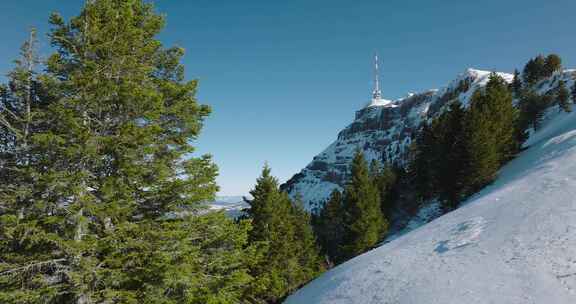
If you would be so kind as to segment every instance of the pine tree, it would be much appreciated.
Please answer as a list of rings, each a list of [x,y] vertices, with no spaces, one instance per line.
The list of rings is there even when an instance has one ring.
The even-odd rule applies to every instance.
[[[519,102],[519,108],[520,112],[519,117],[520,121],[521,129],[525,130],[529,128],[538,129],[541,123],[545,109],[550,105],[550,96],[546,95],[541,96],[532,90],[526,90],[522,95]]]
[[[3,90],[3,102],[26,101],[29,92],[38,106],[22,117],[33,116],[29,137],[22,137],[22,127],[2,129],[3,139],[15,138],[14,144],[3,142],[2,151],[18,150],[9,165],[1,170],[27,173],[17,189],[30,189],[25,192],[16,191],[9,185],[0,185],[3,201],[0,222],[0,303],[239,303],[245,285],[251,282],[247,267],[256,252],[246,243],[249,224],[236,224],[220,214],[194,215],[200,201],[211,200],[217,189],[215,178],[217,170],[210,157],[184,158],[193,150],[192,141],[198,137],[204,119],[210,112],[209,107],[197,103],[195,96],[197,81],[184,81],[183,66],[179,63],[184,50],[177,48],[164,48],[155,37],[163,27],[164,19],[155,13],[152,6],[140,0],[95,0],[86,2],[80,15],[67,22],[57,14],[51,16],[51,43],[57,50],[46,63],[46,73],[35,77],[26,69],[12,73],[12,88]]]
[[[22,45],[19,59],[15,61],[16,67],[8,74],[9,85],[1,85],[0,90],[0,180],[2,185],[9,186],[14,191],[21,192],[20,197],[26,196],[27,189],[26,179],[30,177],[30,172],[24,172],[30,169],[31,145],[31,136],[38,127],[38,122],[34,116],[39,105],[37,99],[37,75],[35,69],[38,62],[35,49],[36,39],[36,31],[32,29],[28,40]],[[11,200],[19,197],[1,192],[1,201],[6,205],[10,200],[10,204],[20,205],[21,211],[25,212],[26,202]]]
[[[328,256],[329,260],[333,263],[339,264],[344,261],[341,250],[343,244],[344,228],[344,214],[343,197],[341,192],[337,190],[334,190],[324,205],[324,206],[314,218],[314,230],[318,238],[318,240],[324,254]]]
[[[376,245],[388,228],[388,224],[381,212],[379,192],[371,179],[368,167],[361,151],[359,149],[356,153],[351,166],[351,176],[350,181],[346,187],[344,197],[345,221],[345,231],[344,244],[342,247],[343,256],[348,259],[358,255],[366,251]]]
[[[371,176],[375,183],[375,185],[378,190],[380,194],[380,198],[381,210],[384,215],[386,219],[389,219],[392,213],[394,206],[394,199],[395,191],[394,187],[397,181],[397,175],[392,166],[388,164],[381,168],[377,160],[373,160],[370,165],[370,172]]]
[[[565,83],[562,79],[558,84],[557,91],[557,99],[561,110],[565,112],[571,112],[570,99],[570,93],[566,87]]]
[[[250,207],[247,211],[247,216],[251,221],[253,227],[249,234],[249,239],[252,244],[260,244],[263,258],[260,262],[253,265],[250,272],[255,279],[248,287],[245,294],[245,300],[253,302],[264,302],[275,303],[317,275],[321,270],[321,260],[311,226],[309,216],[303,208],[293,204],[286,193],[279,190],[278,181],[271,174],[270,167],[266,165],[254,188],[250,193],[254,199],[247,201]]]
[[[433,184],[435,179],[433,168],[436,162],[434,148],[435,136],[430,125],[424,121],[411,146],[411,159],[409,163],[409,173],[414,183],[415,189],[420,200],[425,200],[434,197],[435,193]]]
[[[521,92],[522,88],[522,82],[520,74],[518,70],[516,68],[514,71],[514,76],[513,80],[511,84],[511,89],[513,93],[515,96],[519,96]]]
[[[470,108],[467,114],[465,126],[465,138],[464,142],[465,148],[468,153],[468,161],[465,184],[466,193],[473,193],[494,179],[500,166],[517,152],[516,129],[517,111],[512,103],[512,96],[504,80],[496,74],[492,74],[489,81],[484,90],[477,90],[472,98]]]
[[[546,57],[544,67],[543,76],[546,77],[550,77],[554,72],[559,71],[562,69],[562,62],[561,57],[555,54],[551,54]]]
[[[531,86],[535,84],[544,77],[546,77],[547,71],[546,59],[542,55],[538,55],[538,56],[534,58],[529,60],[525,66],[523,72],[523,80],[527,85]]]
[[[433,131],[438,139],[435,143],[435,157],[436,161],[433,168],[435,172],[435,185],[439,199],[444,203],[444,210],[451,210],[457,207],[464,193],[464,176],[468,159],[468,152],[465,148],[464,138],[465,118],[466,113],[461,103],[457,101],[451,104],[448,110],[435,121]]]

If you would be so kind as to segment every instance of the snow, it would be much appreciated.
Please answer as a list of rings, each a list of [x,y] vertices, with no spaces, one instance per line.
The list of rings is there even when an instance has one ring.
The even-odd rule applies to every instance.
[[[373,99],[365,106],[368,107],[373,107],[390,106],[395,106],[394,103],[393,105],[391,100],[389,100],[380,98],[378,99]]]
[[[361,149],[367,161],[377,160],[381,162],[402,162],[406,155],[411,143],[411,134],[419,126],[422,121],[431,119],[447,108],[448,103],[440,105],[440,109],[435,112],[430,110],[447,92],[455,90],[463,80],[471,80],[470,89],[459,93],[458,98],[463,105],[467,106],[475,89],[485,86],[492,72],[479,70],[470,68],[461,73],[445,87],[439,90],[430,90],[420,93],[410,93],[407,97],[395,100],[379,99],[374,99],[365,107],[357,112],[354,121],[340,132],[338,138],[322,152],[316,156],[312,162],[300,172],[301,177],[287,189],[292,198],[300,197],[309,211],[328,198],[333,189],[341,189],[346,181],[349,166],[357,149]],[[512,81],[513,75],[505,73],[496,73],[508,81]],[[564,71],[563,78],[570,79],[571,71]],[[315,169],[313,164],[319,161],[325,165]],[[328,178],[330,174],[340,177],[338,181]],[[544,85],[543,90],[550,87]]]
[[[542,129],[533,133],[526,145],[530,147],[504,167],[495,182],[470,199],[460,208],[347,262],[324,274],[287,299],[288,304],[322,303],[339,304],[400,303],[576,303],[576,113],[559,113],[557,108],[552,108]]]

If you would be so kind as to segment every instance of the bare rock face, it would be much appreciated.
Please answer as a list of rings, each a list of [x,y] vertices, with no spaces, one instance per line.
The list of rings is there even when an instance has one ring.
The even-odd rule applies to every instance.
[[[376,102],[371,102],[364,108],[356,112],[354,121],[340,132],[336,140],[322,152],[313,158],[312,162],[294,176],[281,187],[293,197],[300,197],[307,209],[311,210],[323,203],[334,189],[342,190],[348,179],[350,164],[356,149],[362,150],[367,161],[377,160],[382,163],[394,163],[400,165],[406,164],[410,146],[412,139],[421,123],[434,117],[446,109],[451,102],[457,99],[466,106],[475,90],[482,87],[488,82],[490,72],[468,69],[465,73],[461,74],[446,87],[440,90],[431,90],[426,92],[414,94],[394,101]],[[504,73],[498,73],[501,77],[510,82],[514,76]]]

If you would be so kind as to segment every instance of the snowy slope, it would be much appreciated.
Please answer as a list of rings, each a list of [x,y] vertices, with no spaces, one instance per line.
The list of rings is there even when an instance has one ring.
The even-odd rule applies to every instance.
[[[528,149],[502,169],[498,180],[466,202],[464,206],[361,256],[355,258],[326,273],[286,300],[290,304],[321,303],[339,304],[400,303],[576,303],[576,113],[564,114],[553,108],[544,127],[532,135],[527,143]]]
[[[361,149],[368,161],[375,159],[382,163],[391,162],[403,163],[406,159],[411,137],[423,120],[431,119],[443,111],[451,101],[457,98],[466,106],[469,102],[470,98],[475,90],[486,85],[489,79],[490,72],[472,69],[468,69],[442,89],[415,94],[410,94],[406,97],[393,101],[383,99],[370,102],[362,109],[356,112],[356,116],[353,122],[340,132],[336,140],[320,154],[314,157],[311,163],[283,185],[283,189],[289,192],[292,197],[300,196],[308,209],[312,209],[325,200],[334,189],[341,189],[348,179],[350,163],[356,150]],[[498,73],[501,77],[510,82],[514,76],[504,73]]]

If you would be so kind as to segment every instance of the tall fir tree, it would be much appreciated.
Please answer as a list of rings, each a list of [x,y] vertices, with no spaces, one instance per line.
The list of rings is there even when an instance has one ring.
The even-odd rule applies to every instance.
[[[494,179],[500,166],[517,152],[518,146],[516,132],[516,122],[518,118],[518,113],[512,102],[512,96],[505,81],[496,74],[492,74],[489,81],[484,89],[476,91],[472,98],[470,108],[466,117],[464,146],[468,154],[468,161],[465,184],[466,192],[473,193]]]
[[[369,169],[362,152],[359,149],[356,153],[351,165],[351,177],[349,182],[346,187],[344,197],[345,223],[344,244],[342,247],[343,256],[348,259],[358,255],[366,251],[376,245],[388,228],[388,223],[381,212],[380,197],[378,190],[370,175]]]
[[[409,174],[414,183],[414,187],[417,193],[418,199],[421,201],[435,197],[435,191],[433,183],[435,179],[433,167],[436,163],[434,148],[435,136],[432,130],[432,126],[426,122],[424,122],[415,137],[411,146],[410,153],[410,161],[408,167]]]
[[[397,174],[392,166],[386,163],[382,168],[377,160],[373,160],[370,165],[370,173],[375,185],[379,192],[380,196],[380,203],[382,212],[385,218],[388,219],[391,217],[394,208],[395,190],[395,186],[398,178]]]
[[[0,222],[0,303],[235,303],[241,300],[244,285],[251,281],[247,266],[255,251],[247,243],[248,223],[235,224],[221,214],[193,215],[200,201],[212,199],[217,189],[215,178],[217,170],[210,157],[184,158],[195,150],[191,144],[198,136],[204,119],[210,112],[209,107],[197,103],[195,96],[197,81],[184,81],[184,67],[179,63],[184,50],[177,48],[166,48],[155,38],[164,25],[164,18],[155,13],[152,5],[140,0],[93,0],[86,2],[80,14],[66,22],[58,13],[51,16],[51,43],[57,51],[47,61],[45,74],[32,77],[31,71],[20,67],[12,74],[13,94],[4,93],[3,101],[13,99],[26,100],[31,92],[40,96],[32,115],[21,112],[39,122],[28,133],[25,154],[17,153],[16,160],[2,167],[3,172],[27,172],[19,188],[29,188],[26,192],[13,191],[10,185],[0,185],[2,196],[8,204],[2,208]],[[18,148],[25,144],[19,130],[8,128],[1,130],[4,138],[16,138]],[[3,151],[12,149],[3,143]]]
[[[437,138],[434,151],[436,161],[433,167],[435,179],[434,184],[437,190],[438,198],[443,202],[444,210],[451,210],[457,207],[465,191],[464,176],[469,159],[468,152],[465,145],[465,136],[464,132],[465,126],[466,113],[462,105],[458,100],[449,105],[448,111],[444,113],[436,120],[433,128]]]
[[[556,98],[557,98],[560,109],[561,110],[565,112],[571,112],[570,97],[570,93],[566,87],[564,80],[560,80],[557,89],[557,94]]]
[[[344,214],[343,196],[341,192],[337,190],[334,190],[320,211],[314,215],[314,230],[316,234],[323,253],[327,256],[331,264],[338,264],[344,261],[341,248],[343,244],[344,228]]]
[[[538,55],[537,57],[530,59],[524,68],[523,73],[523,78],[524,82],[529,86],[533,85],[544,77],[546,73],[546,60],[543,55]]]
[[[522,81],[521,76],[518,70],[516,68],[514,71],[514,77],[512,83],[510,84],[512,92],[513,92],[514,96],[519,96],[522,90]]]
[[[522,95],[518,104],[519,110],[520,128],[524,130],[531,128],[535,129],[539,129],[544,113],[545,109],[550,105],[551,99],[549,95],[538,95],[535,91],[531,90],[525,90]]]
[[[252,222],[252,229],[249,235],[249,239],[251,243],[260,245],[263,259],[251,267],[251,274],[255,279],[248,287],[245,293],[245,300],[254,303],[276,303],[280,301],[287,295],[316,276],[322,269],[322,262],[311,225],[309,215],[299,206],[293,204],[287,194],[279,190],[277,179],[272,176],[270,168],[266,165],[254,188],[250,193],[253,199],[247,201],[250,207],[247,211],[247,216]]]

